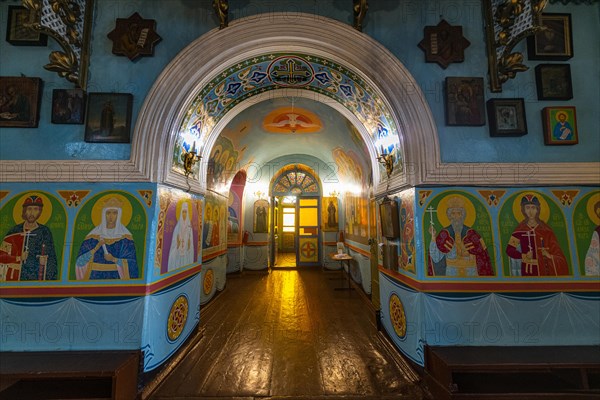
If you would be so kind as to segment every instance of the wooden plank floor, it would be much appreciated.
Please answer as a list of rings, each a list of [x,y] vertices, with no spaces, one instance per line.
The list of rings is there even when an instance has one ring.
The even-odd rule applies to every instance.
[[[347,284],[340,272],[324,272],[318,269],[273,270],[269,275],[265,272],[249,272],[227,276],[227,288],[209,306],[201,310],[201,324],[206,330],[202,340],[180,363],[151,397],[152,400],[167,399],[248,399],[263,398],[307,399],[422,399],[424,395],[420,387],[404,374],[377,336],[373,311],[355,290],[334,290]]]

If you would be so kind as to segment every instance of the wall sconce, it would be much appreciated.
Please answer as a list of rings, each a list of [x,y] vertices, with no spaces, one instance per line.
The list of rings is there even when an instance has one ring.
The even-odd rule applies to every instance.
[[[394,169],[394,158],[393,154],[389,153],[385,154],[383,146],[381,146],[381,154],[377,156],[377,161],[384,165],[388,179],[389,179]]]
[[[341,193],[335,190],[334,190],[330,192],[329,196],[331,197],[335,197],[335,198],[339,197],[340,194]]]
[[[267,194],[259,190],[255,192],[254,191],[254,195],[257,199],[261,199]]]
[[[192,172],[194,165],[201,159],[201,155],[199,155],[196,149],[196,143],[194,140],[192,148],[189,152],[184,150],[181,157],[183,163],[184,173],[187,179]]]

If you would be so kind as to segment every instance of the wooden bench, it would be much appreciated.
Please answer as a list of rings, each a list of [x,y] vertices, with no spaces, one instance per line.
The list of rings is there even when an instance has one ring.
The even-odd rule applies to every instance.
[[[522,399],[545,398],[571,398],[575,399],[600,398],[600,384],[598,380],[600,369],[600,346],[425,346],[425,379],[436,399],[454,399],[517,398]],[[595,378],[590,386],[590,376]]]
[[[37,397],[40,391],[46,396],[51,395],[47,392],[55,391],[57,395],[66,396],[61,398],[101,398],[119,400],[131,400],[137,397],[137,384],[140,359],[140,352],[134,350],[128,351],[68,351],[46,352],[0,352],[0,388],[0,399],[47,398],[48,397]]]

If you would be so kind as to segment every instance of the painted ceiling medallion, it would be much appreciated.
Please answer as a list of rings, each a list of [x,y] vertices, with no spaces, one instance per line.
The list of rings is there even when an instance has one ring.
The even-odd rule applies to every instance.
[[[451,62],[464,62],[464,49],[468,47],[470,43],[462,34],[462,26],[452,26],[442,19],[437,26],[426,26],[424,29],[424,39],[418,45],[425,53],[426,62],[431,63],[436,62],[445,70]]]
[[[297,56],[283,56],[272,61],[268,67],[267,72],[270,80],[277,85],[285,87],[300,87],[308,85],[314,80],[314,70],[309,62]]]
[[[322,124],[320,118],[315,114],[305,109],[290,107],[286,107],[282,108],[278,108],[267,115],[263,121],[263,127],[267,132],[276,133],[289,134],[312,133],[320,131],[322,128]]]
[[[141,56],[152,56],[154,52],[154,45],[163,39],[155,32],[156,20],[144,19],[136,12],[126,19],[117,17],[115,29],[106,36],[113,41],[112,54],[118,55],[127,56],[132,62]]]

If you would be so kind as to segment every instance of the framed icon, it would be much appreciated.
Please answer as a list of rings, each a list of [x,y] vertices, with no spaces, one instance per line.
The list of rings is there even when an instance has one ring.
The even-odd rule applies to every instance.
[[[481,126],[485,124],[484,82],[483,78],[473,77],[447,77],[445,81],[446,124],[450,126]]]
[[[130,131],[133,95],[126,93],[89,93],[87,101],[86,115],[85,142],[122,143],[130,143]]]
[[[23,6],[8,6],[8,16],[6,37],[6,41],[13,45],[20,46],[47,46],[47,35],[37,32],[29,27],[28,24],[34,23],[32,11]]]
[[[535,67],[535,71],[537,94],[538,100],[568,100],[573,98],[570,64],[540,64]]]
[[[571,23],[571,14],[551,13],[545,13],[541,15],[541,25],[545,28],[533,36],[529,36],[527,42],[528,58],[531,60],[566,60],[573,57],[573,47]]]
[[[572,145],[578,143],[578,136],[576,116],[576,112],[575,107],[569,106],[560,106],[556,107],[547,107],[543,108],[542,113],[544,136],[544,141],[546,145]]]
[[[0,77],[0,127],[29,127],[34,128],[38,126],[39,118],[39,112],[42,89],[42,81],[40,78],[18,77]]]
[[[513,136],[521,136],[527,134],[527,128],[524,103],[524,98],[498,98],[496,99],[491,99],[487,101],[487,110],[490,129],[490,136],[494,137]]]
[[[83,124],[84,120],[86,93],[81,89],[53,89],[52,104],[51,122],[55,124]]]

